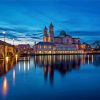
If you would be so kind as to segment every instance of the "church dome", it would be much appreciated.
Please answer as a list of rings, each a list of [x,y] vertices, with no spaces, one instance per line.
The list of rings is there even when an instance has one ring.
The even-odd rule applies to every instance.
[[[62,37],[66,37],[64,36],[71,37],[70,35],[66,34],[66,32],[64,30],[60,32],[59,36]]]
[[[60,34],[60,36],[66,36],[66,32],[65,31],[61,31]]]

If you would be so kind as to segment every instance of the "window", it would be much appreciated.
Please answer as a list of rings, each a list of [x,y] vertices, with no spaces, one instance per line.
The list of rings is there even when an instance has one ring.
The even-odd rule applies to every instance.
[[[44,46],[44,50],[46,48],[45,44]]]

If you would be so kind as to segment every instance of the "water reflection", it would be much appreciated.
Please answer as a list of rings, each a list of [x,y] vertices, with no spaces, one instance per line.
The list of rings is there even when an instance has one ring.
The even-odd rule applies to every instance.
[[[23,67],[23,71],[26,72],[27,69],[29,72],[30,68],[30,62],[31,61],[31,65],[32,67],[35,63],[35,67],[43,67],[44,71],[44,75],[46,79],[49,73],[50,77],[51,81],[53,78],[51,78],[54,74],[54,70],[57,70],[62,75],[67,74],[65,73],[69,72],[74,69],[78,70],[80,69],[80,65],[83,64],[93,64],[95,66],[99,66],[100,64],[100,55],[44,55],[46,56],[40,55],[42,56],[37,56],[31,57],[32,59],[33,57],[34,61],[31,60],[30,59],[30,57],[25,57],[19,59],[21,60],[18,60],[17,55],[15,59],[11,60],[8,58],[6,58],[6,61],[2,60],[0,60],[0,76],[1,76],[6,73],[11,69],[13,69],[15,65],[16,64],[18,63],[17,67],[18,66],[19,73],[20,71]],[[15,77],[16,70],[14,68],[13,72],[13,77]]]
[[[13,69],[13,82],[15,85],[16,74],[15,69]]]
[[[9,70],[13,68],[18,61],[16,63],[16,59],[15,58],[12,60],[8,58],[5,59],[7,60],[0,60],[0,76],[2,76],[2,75],[7,73]]]
[[[8,78],[4,77],[2,87],[2,92],[4,96],[7,95],[8,89],[8,84],[7,79]]]
[[[59,73],[60,72],[61,75],[63,75],[72,70],[73,69],[77,69],[78,71],[81,63],[81,57],[77,55],[66,55],[68,56],[64,55],[55,55],[57,56],[53,55],[52,56],[50,55],[46,56],[36,56],[34,60],[35,64],[35,66],[42,67],[44,68],[44,77],[46,81],[49,75],[50,82],[52,83],[54,78],[54,72],[56,69]]]
[[[12,69],[13,69],[13,83],[15,83],[15,69],[12,68],[14,68],[16,63],[17,63],[16,58],[12,58],[14,59],[12,60],[7,57],[6,58],[5,60],[0,60],[0,76],[6,75],[4,77],[3,76],[2,87],[2,93],[5,97],[7,95],[8,91],[8,81],[7,80],[6,73]],[[10,78],[11,78],[11,77],[10,76]]]
[[[100,67],[100,55],[96,55],[95,57],[94,55],[94,60],[93,65],[97,67]]]
[[[15,59],[11,60],[8,58],[7,57],[6,61],[0,60],[0,76],[2,76],[7,73],[10,69],[12,69],[11,74],[10,80],[12,76],[12,81],[11,81],[15,87],[16,84],[15,83],[17,82],[16,78],[19,73],[21,73],[21,74],[20,78],[21,77],[20,81],[22,81],[22,76],[30,74],[29,76],[33,76],[34,72],[32,71],[34,67],[42,68],[41,69],[41,70],[43,69],[42,73],[45,80],[46,81],[48,81],[49,80],[51,84],[53,84],[56,73],[57,73],[63,77],[65,75],[73,70],[75,70],[79,71],[81,66],[82,65],[86,65],[91,64],[97,67],[100,67],[100,55],[44,55],[46,56],[41,55],[41,56],[28,57],[24,57],[19,59],[16,57]],[[7,95],[8,89],[8,83],[6,74],[4,78],[3,76],[2,88],[2,92],[4,96]],[[30,80],[32,80],[31,77]],[[11,84],[10,82],[9,86]]]
[[[30,58],[27,62],[27,69],[29,72],[30,68]]]
[[[24,59],[24,73],[26,70],[26,61]]]
[[[20,61],[18,64],[19,71],[20,73]]]
[[[64,75],[69,72],[73,70],[79,70],[82,63],[83,64],[88,64],[99,65],[100,63],[100,56],[98,55],[48,55],[42,56],[43,55],[39,56],[35,56],[34,58],[35,66],[42,67],[43,67],[44,71],[44,77],[46,81],[49,75],[49,78],[51,82],[52,83],[54,79],[54,74],[55,70],[57,71],[62,75]]]

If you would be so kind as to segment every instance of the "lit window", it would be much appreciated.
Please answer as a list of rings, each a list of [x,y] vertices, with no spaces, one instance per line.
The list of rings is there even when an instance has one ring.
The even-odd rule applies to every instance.
[[[45,44],[44,47],[45,48],[46,48]]]

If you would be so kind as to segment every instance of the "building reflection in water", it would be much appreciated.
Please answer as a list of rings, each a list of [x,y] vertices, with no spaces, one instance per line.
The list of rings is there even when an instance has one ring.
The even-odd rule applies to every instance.
[[[100,55],[93,55],[93,65],[97,67],[100,67]]]
[[[30,62],[28,60],[28,72],[30,69]]]
[[[72,70],[73,69],[77,69],[78,70],[80,66],[81,62],[81,59],[79,55],[51,55],[53,56],[50,55],[46,56],[35,56],[35,60],[34,58],[36,66],[42,67],[41,66],[44,68],[44,77],[46,81],[48,77],[49,77],[51,84],[53,82],[54,78],[54,71],[56,70],[62,74],[60,75],[63,75]]]
[[[15,85],[16,77],[16,72],[17,74],[16,70],[17,71],[14,67],[15,65],[18,61],[18,70],[20,73],[21,68],[23,72],[29,71],[30,69],[30,62],[32,67],[33,65],[34,67],[34,63],[36,68],[37,67],[43,68],[44,76],[44,78],[47,82],[48,78],[51,83],[52,84],[54,80],[55,71],[60,73],[61,76],[62,74],[62,76],[69,72],[73,70],[78,70],[80,69],[80,65],[83,64],[92,64],[97,67],[100,66],[100,55],[43,55],[40,56],[35,56],[31,59],[31,63],[30,61],[30,57],[26,58],[21,58],[23,59],[19,61],[19,63],[17,58],[17,62],[16,62],[16,58],[12,60],[11,60],[7,58],[6,61],[0,60],[0,76],[4,75],[5,74],[11,69],[14,69],[12,70],[13,72],[13,82]],[[8,90],[8,86],[7,79],[5,76],[2,84],[2,91],[4,95],[6,95]]]
[[[22,68],[24,68],[24,73],[26,71],[26,66],[28,71],[30,70],[30,57],[27,58],[25,58],[21,61],[18,60],[18,58],[16,56],[15,59],[12,60],[8,58],[6,58],[6,60],[4,61],[4,60],[0,60],[0,76],[5,75],[8,71],[12,69],[12,78],[13,80],[12,80],[14,85],[15,85],[15,81],[16,81],[16,72],[17,71],[16,68],[14,68],[17,63],[18,62],[18,70],[20,72],[21,69],[21,66],[22,66]],[[5,97],[7,95],[7,92],[8,92],[8,82],[7,82],[7,78],[5,76],[2,83],[2,92]],[[19,62],[18,61],[19,61]],[[16,66],[17,67],[17,66]]]
[[[12,59],[6,58],[5,62],[4,60],[0,60],[0,76],[2,76],[2,75],[7,73],[11,68],[12,70],[17,62],[16,61],[16,59],[10,60]]]
[[[24,73],[26,70],[26,61],[24,59],[24,67],[23,65],[24,69]]]
[[[30,57],[24,57],[24,62],[23,60],[24,65],[23,63],[24,71],[25,73],[27,69],[29,72],[30,68]]]
[[[88,54],[88,64],[90,64],[90,58]]]
[[[94,61],[94,56],[92,54],[92,64]]]
[[[16,63],[16,58],[12,59],[12,60],[7,57],[5,60],[4,62],[4,60],[0,60],[0,76],[4,75],[10,70],[13,69],[13,76],[13,82],[15,82],[15,69],[12,68],[14,68],[14,67],[17,62]],[[4,76],[4,78],[2,84],[2,93],[5,97],[7,95],[8,89],[8,82],[6,76]]]
[[[2,87],[2,92],[4,96],[7,95],[8,89],[8,84],[7,79],[8,78],[4,77]]]
[[[40,55],[42,56],[35,56],[34,59],[35,66],[42,67],[43,67],[44,71],[44,77],[46,81],[48,78],[48,76],[51,83],[52,83],[54,79],[54,71],[57,70],[61,75],[65,75],[66,73],[71,71],[74,70],[78,70],[80,69],[80,65],[83,64],[87,64],[94,63],[94,55],[44,55],[46,56]]]
[[[20,63],[19,61],[18,65],[19,73],[20,71]]]
[[[13,83],[15,86],[16,74],[15,69],[13,69]]]
[[[18,60],[18,55],[16,53],[15,57],[16,55],[16,63]]]

